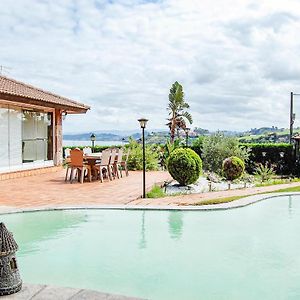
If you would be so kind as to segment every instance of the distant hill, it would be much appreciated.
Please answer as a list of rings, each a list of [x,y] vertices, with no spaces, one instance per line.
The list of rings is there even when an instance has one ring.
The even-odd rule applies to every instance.
[[[276,126],[269,127],[253,128],[248,131],[243,132],[222,130],[218,131],[226,136],[234,136],[238,137],[240,142],[245,143],[260,143],[273,142],[277,143],[282,142],[289,142],[289,129],[274,127]],[[128,138],[131,137],[136,140],[141,139],[141,133],[136,131],[116,130],[110,131],[96,131],[92,132],[96,135],[96,141],[128,141]],[[152,132],[144,131],[147,138],[147,143],[158,143],[162,144],[166,142],[169,137],[169,130],[159,130],[161,131]],[[63,136],[64,140],[68,140],[89,141],[90,139],[91,132],[87,133],[73,134],[66,134]],[[190,138],[196,138],[203,135],[207,136],[215,133],[215,131],[210,131],[206,129],[198,128],[196,128],[190,131],[189,134]],[[300,133],[300,128],[294,128],[294,134]],[[185,133],[181,130],[180,134],[181,138],[185,138]]]
[[[140,133],[133,132],[130,134],[117,134],[109,132],[102,132],[94,131],[96,132],[92,132],[96,135],[96,140],[101,141],[117,141],[128,140],[129,136],[133,137],[134,139],[138,139],[142,136],[141,135]],[[86,141],[90,141],[90,135],[93,133],[89,132],[91,133],[70,134],[64,134],[63,137],[64,140]],[[129,133],[128,131],[124,131],[121,133]]]
[[[84,133],[80,134],[67,134],[63,135],[63,139],[66,140],[71,140],[86,141],[90,140],[90,137],[91,133]],[[96,138],[97,140],[106,141],[121,141],[123,137],[120,136],[115,134],[107,133],[103,133],[99,134],[100,133],[96,134]]]

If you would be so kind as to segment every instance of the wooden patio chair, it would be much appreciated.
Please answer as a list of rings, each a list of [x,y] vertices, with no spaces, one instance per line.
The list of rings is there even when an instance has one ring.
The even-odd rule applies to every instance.
[[[69,173],[71,174],[71,163],[70,165],[71,161],[70,154],[71,150],[70,148],[66,148],[65,150],[64,148],[64,162],[66,165],[66,171],[65,180],[66,182],[69,176],[70,176]]]
[[[70,164],[71,168],[71,172],[70,181],[72,183],[74,179],[74,171],[76,171],[78,178],[78,179],[82,184],[85,176],[85,172],[87,171],[87,175],[90,182],[92,181],[92,179],[91,166],[85,163],[84,164],[83,153],[80,149],[73,149],[75,150],[71,150],[71,156],[70,154],[71,159],[71,163]],[[79,177],[80,175],[80,179]]]
[[[111,175],[111,176],[114,180],[117,176],[117,173],[115,169],[115,163],[118,158],[118,150],[120,149],[116,148],[111,148],[111,158],[109,166]]]
[[[64,158],[66,159],[70,157],[70,155],[71,149],[69,148],[65,148],[64,151]]]
[[[91,147],[84,147],[83,150],[83,154],[86,155],[92,154],[92,150]]]
[[[129,176],[129,173],[127,163],[129,156],[130,153],[130,149],[128,149],[126,155],[125,154],[125,159],[122,159],[121,166],[122,170],[124,168],[126,176]]]
[[[117,177],[119,180],[122,176],[122,168],[121,164],[123,159],[123,149],[119,149],[118,151],[117,158],[114,163],[114,171],[117,176]]]
[[[103,173],[106,173],[106,176],[108,180],[112,180],[111,167],[110,169],[111,151],[110,149],[105,149],[107,150],[102,151],[101,161],[100,163],[95,165],[94,168],[97,172],[99,174],[99,178],[102,183],[103,181]]]

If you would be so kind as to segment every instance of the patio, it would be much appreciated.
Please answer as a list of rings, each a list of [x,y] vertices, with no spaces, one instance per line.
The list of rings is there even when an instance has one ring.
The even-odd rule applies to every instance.
[[[142,189],[142,172],[138,171],[131,171],[129,176],[111,181],[105,181],[101,183],[98,181],[71,184],[64,182],[65,170],[61,169],[60,171],[52,173],[0,181],[0,206],[6,206],[22,208],[73,205],[92,205],[113,204],[118,205],[123,204],[127,204],[141,197]],[[170,179],[170,175],[167,172],[159,171],[147,172],[146,177],[146,187],[148,191],[156,183],[162,183],[166,180]]]

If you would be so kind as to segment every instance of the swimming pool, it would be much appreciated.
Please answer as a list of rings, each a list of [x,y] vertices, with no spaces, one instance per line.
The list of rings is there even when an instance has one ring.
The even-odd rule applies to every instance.
[[[13,233],[20,247],[18,254],[19,268],[24,281],[30,283],[44,283],[64,286],[79,287],[126,295],[156,299],[300,299],[300,196],[286,196],[266,200],[243,208],[219,211],[139,211],[117,210],[86,210],[52,211],[1,215],[0,218]]]

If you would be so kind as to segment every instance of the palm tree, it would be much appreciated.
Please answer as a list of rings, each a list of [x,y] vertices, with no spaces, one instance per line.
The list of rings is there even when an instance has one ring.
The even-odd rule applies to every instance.
[[[172,86],[170,90],[169,99],[169,103],[167,109],[169,113],[169,116],[167,126],[169,126],[170,130],[170,142],[172,143],[174,142],[176,129],[178,130],[183,129],[183,130],[187,127],[186,125],[186,121],[188,121],[191,125],[193,121],[191,114],[185,109],[189,109],[189,104],[185,102],[184,97],[183,87],[176,81]]]

